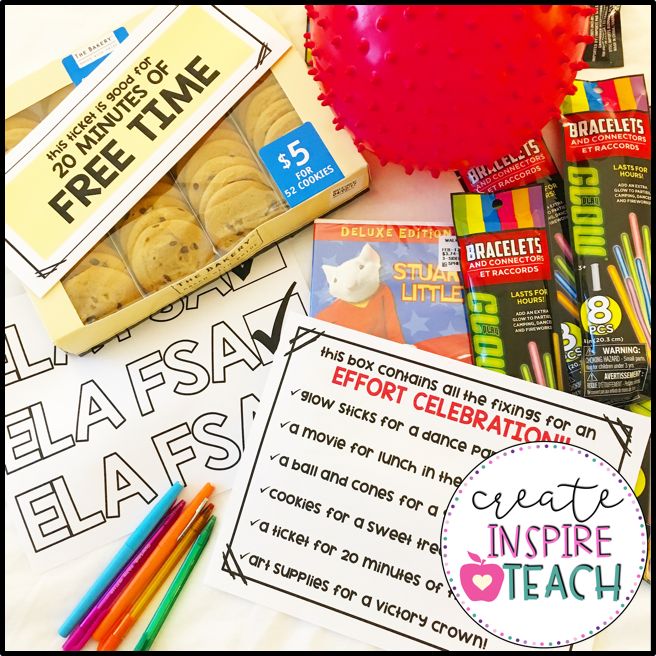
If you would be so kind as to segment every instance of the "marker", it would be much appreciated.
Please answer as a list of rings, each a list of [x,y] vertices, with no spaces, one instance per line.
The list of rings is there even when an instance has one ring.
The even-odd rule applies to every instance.
[[[151,621],[133,651],[146,651],[150,649],[181,591],[198,561],[209,539],[216,520],[214,516],[210,519],[190,551],[156,611]]]
[[[207,499],[214,490],[214,486],[207,483],[187,506],[134,577],[120,595],[93,635],[96,640],[102,641],[119,619],[129,608],[143,591],[174,549],[183,532],[187,528],[194,517],[207,503]]]
[[[143,543],[173,504],[175,499],[184,487],[177,481],[162,497],[130,536],[95,581],[57,631],[61,637],[67,637],[122,569]]]
[[[182,557],[192,545],[205,526],[214,506],[210,503],[193,521],[189,529],[181,539],[167,560],[132,606],[112,628],[112,629],[99,644],[97,650],[102,651],[115,651],[127,634],[133,627],[152,599],[168,577]]]
[[[93,632],[100,623],[114,601],[153,551],[161,539],[173,524],[184,508],[185,502],[181,499],[172,507],[152,534],[137,552],[114,581],[90,610],[80,623],[70,634],[62,647],[63,651],[80,651],[91,637]]]

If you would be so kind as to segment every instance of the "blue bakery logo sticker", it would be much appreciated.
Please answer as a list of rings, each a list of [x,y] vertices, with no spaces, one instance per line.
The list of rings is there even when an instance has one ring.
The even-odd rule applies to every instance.
[[[609,464],[597,455],[575,445],[537,443],[507,448],[488,458],[466,476],[452,498],[445,514],[441,539],[444,572],[454,597],[474,622],[496,636],[516,645],[551,649],[570,645],[590,638],[617,619],[633,599],[642,578],[647,557],[647,534],[643,514],[630,484]]]
[[[94,70],[99,66],[102,61],[121,43],[127,38],[128,33],[125,27],[119,27],[114,31],[91,43],[62,59],[62,63],[70,77],[72,82],[77,85]]]

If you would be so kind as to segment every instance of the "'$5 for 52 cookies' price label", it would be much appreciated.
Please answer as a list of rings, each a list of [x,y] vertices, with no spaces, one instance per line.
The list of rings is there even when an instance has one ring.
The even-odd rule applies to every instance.
[[[319,193],[345,177],[312,124],[307,122],[282,137],[263,147],[260,151],[260,156],[270,174],[289,206],[293,207]]]

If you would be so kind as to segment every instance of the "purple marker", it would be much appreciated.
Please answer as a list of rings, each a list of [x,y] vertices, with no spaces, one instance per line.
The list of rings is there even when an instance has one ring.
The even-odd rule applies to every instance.
[[[152,534],[122,570],[110,586],[101,597],[93,606],[77,627],[73,630],[63,645],[61,650],[68,651],[80,651],[88,641],[118,596],[127,585],[153,551],[160,541],[162,537],[176,520],[185,506],[185,501],[179,500],[167,513]]]

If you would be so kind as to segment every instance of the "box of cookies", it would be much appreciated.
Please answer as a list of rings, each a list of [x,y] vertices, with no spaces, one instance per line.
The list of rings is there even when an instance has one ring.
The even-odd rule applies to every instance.
[[[5,259],[32,293],[38,311],[53,341],[68,352],[79,353],[107,340],[364,191],[369,183],[367,164],[345,133],[334,131],[331,111],[317,100],[318,91],[302,60],[264,8],[251,11],[239,6],[191,5],[155,9],[97,68],[36,126],[18,121],[7,132],[29,129],[6,156]]]

